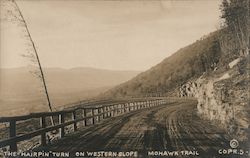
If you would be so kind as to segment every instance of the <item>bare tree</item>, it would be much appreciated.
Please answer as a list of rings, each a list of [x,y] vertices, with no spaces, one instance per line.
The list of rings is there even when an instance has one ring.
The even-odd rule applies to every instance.
[[[224,26],[227,33],[234,42],[235,40],[235,49],[238,49],[240,53],[245,55],[250,53],[249,52],[249,37],[250,33],[249,22],[249,10],[250,0],[223,0],[222,3],[221,8],[222,14],[221,18],[224,19]]]
[[[47,100],[48,106],[50,111],[53,111],[52,108],[47,87],[45,78],[42,67],[37,50],[30,32],[24,17],[18,5],[15,0],[5,0],[1,2],[2,8],[5,8],[6,10],[6,15],[4,15],[4,20],[10,21],[13,22],[17,22],[19,26],[22,26],[25,30],[25,35],[30,43],[30,45],[32,49],[31,51],[29,50],[24,54],[22,56],[27,58],[32,62],[38,65],[38,71],[30,72],[32,73],[38,78],[41,80],[44,90]],[[53,125],[53,120],[52,123]]]

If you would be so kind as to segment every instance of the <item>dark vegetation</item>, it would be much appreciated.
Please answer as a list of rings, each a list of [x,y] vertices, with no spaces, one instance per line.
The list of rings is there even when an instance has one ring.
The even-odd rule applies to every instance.
[[[136,97],[157,96],[169,96],[176,95],[175,90],[181,85],[204,74],[209,75],[215,70],[223,71],[228,63],[237,58],[249,56],[249,16],[249,0],[223,0],[221,6],[221,18],[223,21],[221,29],[206,36],[192,44],[186,47],[181,49],[175,53],[147,71],[142,73],[133,79],[112,89],[100,96],[103,97],[117,97],[132,96]]]
[[[225,21],[224,22],[222,26],[223,30],[223,34],[221,40],[221,47],[225,50],[223,51],[231,54],[244,55],[249,54],[249,35],[250,29],[249,25],[250,1],[248,0],[223,0],[221,6],[221,10],[222,14],[221,18]]]
[[[108,97],[113,96],[117,97],[130,96],[146,97],[147,96],[156,96],[175,95],[171,93],[177,86],[182,84],[193,78],[200,76],[205,72],[209,72],[215,69],[216,66],[220,60],[221,54],[219,38],[221,33],[218,31],[212,33],[205,37],[188,46],[181,49],[175,53],[171,56],[165,59],[160,63],[149,70],[140,74],[133,79],[125,83],[120,85],[109,91],[103,94],[104,97]]]

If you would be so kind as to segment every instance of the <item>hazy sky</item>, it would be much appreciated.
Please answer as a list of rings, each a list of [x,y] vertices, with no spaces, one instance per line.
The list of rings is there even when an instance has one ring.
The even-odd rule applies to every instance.
[[[118,1],[106,1],[98,0],[94,1],[78,0],[73,0],[69,1],[63,0],[19,0],[17,2],[22,12],[27,23],[34,41],[37,47],[42,64],[46,67],[61,67],[65,68],[78,67],[93,67],[106,69],[127,70],[145,70],[158,63],[182,47],[192,43],[204,35],[216,30],[219,25],[219,18],[220,14],[219,10],[220,0],[164,0],[160,1],[154,0],[144,0],[134,1],[130,0]],[[20,56],[20,54],[25,54],[29,48],[29,42],[24,37],[25,33],[22,27],[11,22],[1,21],[1,49],[0,67],[17,67],[29,64],[28,60]]]

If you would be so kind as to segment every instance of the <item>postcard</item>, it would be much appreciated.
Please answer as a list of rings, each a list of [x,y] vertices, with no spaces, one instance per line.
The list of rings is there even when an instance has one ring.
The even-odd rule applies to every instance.
[[[250,144],[249,71],[250,67],[249,56],[249,0],[0,0],[0,157],[13,158],[102,158],[162,158],[246,158],[250,156]]]

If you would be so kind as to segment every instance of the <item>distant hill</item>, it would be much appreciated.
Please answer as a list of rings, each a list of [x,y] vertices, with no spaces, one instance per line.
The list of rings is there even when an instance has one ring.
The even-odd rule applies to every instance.
[[[52,104],[55,107],[62,105],[80,101],[95,96],[104,91],[130,79],[137,75],[140,72],[134,71],[116,71],[82,67],[69,69],[55,68],[44,68],[44,72],[48,86],[48,89]],[[47,104],[42,85],[38,78],[31,73],[38,69],[31,67],[20,67],[22,68],[0,69],[0,104],[1,110],[0,115],[1,117],[1,113],[13,113],[13,109],[15,109],[20,113],[25,113],[37,111],[46,111]]]
[[[143,72],[134,78],[129,81],[119,85],[112,89],[99,96],[104,98],[115,97],[127,97],[134,96],[132,97],[154,96],[177,95],[173,94],[174,90],[180,85],[185,83],[192,78],[200,76],[205,72],[209,72],[215,68],[221,58],[221,53],[219,41],[219,32],[217,31],[205,36],[199,40],[192,44],[179,50],[171,56],[165,59],[160,63],[147,71]]]

